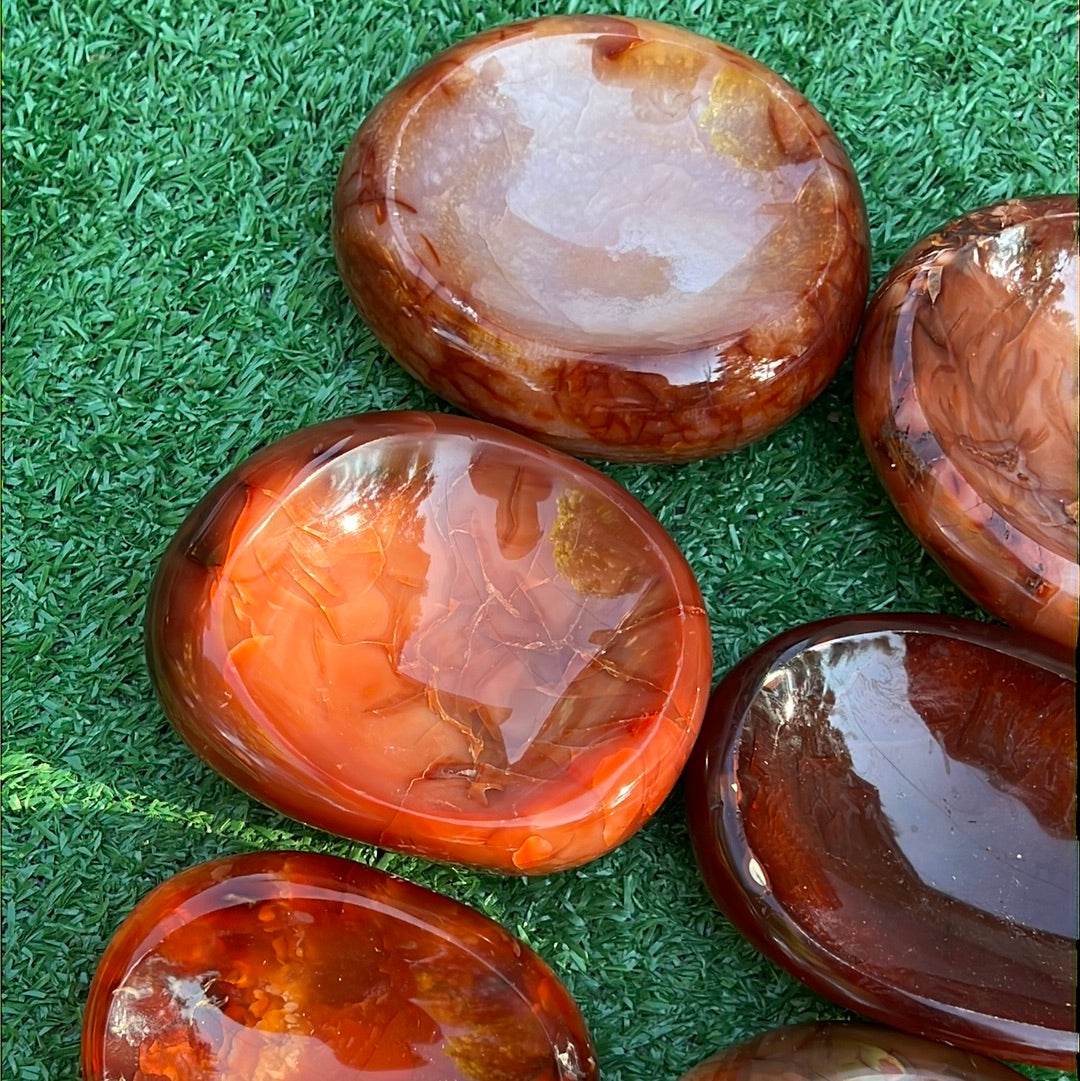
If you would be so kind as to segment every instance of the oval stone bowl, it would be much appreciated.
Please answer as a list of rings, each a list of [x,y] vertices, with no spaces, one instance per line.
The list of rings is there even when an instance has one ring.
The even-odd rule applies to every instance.
[[[306,852],[268,852],[228,856],[180,872],[146,895],[120,926],[107,947],[90,988],[83,1024],[82,1059],[84,1081],[166,1078],[193,1081],[385,1081],[390,1077],[421,1081],[479,1081],[491,1077],[528,1077],[543,1081],[597,1081],[596,1058],[581,1013],[556,975],[530,948],[482,914],[433,891],[343,858]]]
[[[858,1013],[927,1038],[1018,1061],[1071,1070],[1077,1048],[1075,994],[1077,899],[1075,677],[1069,654],[1038,638],[991,625],[927,615],[867,615],[836,618],[791,629],[745,657],[717,686],[686,774],[685,789],[694,850],[710,893],[738,929],[767,956],[825,996]]]
[[[847,1022],[800,1024],[772,1030],[716,1053],[684,1074],[679,1081],[885,1081],[1018,1081],[1023,1075],[1005,1065],[988,1058],[880,1026]]]
[[[956,583],[992,615],[1016,626],[1075,647],[1078,621],[1078,356],[1077,197],[1051,196],[1010,201],[966,214],[919,241],[892,269],[870,303],[856,355],[855,408],[863,444],[881,483],[907,525]]]
[[[670,25],[614,16],[555,16],[499,27],[450,47],[393,88],[362,123],[344,157],[333,203],[333,240],[344,284],[362,316],[392,356],[429,388],[464,410],[581,455],[610,459],[670,461],[705,457],[759,440],[797,413],[823,389],[850,348],[868,291],[869,239],[861,191],[846,152],[823,117],[781,76],[736,50]]]
[[[711,680],[711,635],[696,578],[669,534],[624,488],[579,460],[480,421],[435,414],[390,412],[343,418],[298,431],[257,452],[222,478],[188,516],[159,563],[146,619],[148,665],[166,715],[205,762],[254,797],[299,820],[362,842],[495,871],[541,874],[588,862],[626,840],[653,814],[676,782],[701,724]]]

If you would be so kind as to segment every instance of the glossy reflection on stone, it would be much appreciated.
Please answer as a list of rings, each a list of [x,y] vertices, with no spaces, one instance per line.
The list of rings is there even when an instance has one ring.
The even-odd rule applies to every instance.
[[[892,270],[870,304],[857,355],[855,405],[863,443],[882,484],[908,526],[962,589],[990,613],[1016,626],[1071,645],[1077,637],[1078,357],[1077,201],[1075,195],[1011,201],[961,217],[915,245]]]
[[[846,154],[829,127],[804,97],[769,69],[737,51],[672,26],[610,16],[558,16],[505,26],[460,43],[429,62],[387,95],[361,126],[345,156],[334,200],[334,243],[345,285],[362,315],[393,356],[427,386],[464,409],[577,453],[615,459],[672,461],[732,450],[771,432],[818,395],[839,366],[857,330],[868,288],[869,242],[861,192]]]
[[[1033,636],[974,622],[927,616],[853,616],[794,628],[746,657],[719,683],[686,773],[686,791],[694,848],[709,890],[733,922],[760,950],[819,992],[858,1012],[908,1031],[1000,1057],[1068,1069],[1075,1063],[1075,966],[1077,899],[1075,679],[1068,654]]]
[[[118,930],[103,957],[90,990],[83,1030],[84,1081],[386,1081],[488,1081],[493,1078],[527,1077],[542,1081],[592,1081],[598,1076],[589,1037],[576,1006],[553,972],[526,946],[480,913],[424,888],[341,858],[296,852],[231,856],[182,872],[147,895]]]
[[[879,1081],[1019,1081],[1023,1075],[992,1059],[875,1025],[837,1022],[799,1025],[773,1030],[713,1055],[684,1074],[680,1081]]]
[[[207,763],[249,793],[293,817],[348,837],[437,859],[514,872],[543,873],[586,862],[625,840],[651,816],[674,785],[700,726],[711,679],[710,633],[696,581],[683,556],[657,521],[620,486],[582,462],[481,422],[431,414],[387,413],[341,419],[301,431],[257,453],[224,478],[190,514],[166,553],[155,579],[147,615],[148,661],[165,713]]]

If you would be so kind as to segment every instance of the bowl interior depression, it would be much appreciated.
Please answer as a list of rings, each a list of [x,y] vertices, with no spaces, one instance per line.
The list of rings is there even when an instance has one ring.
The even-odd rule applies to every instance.
[[[1035,223],[1025,222],[992,235],[976,237],[953,251],[943,251],[927,270],[927,287],[912,339],[912,367],[917,393],[932,433],[965,480],[1003,519],[1019,524],[1032,539],[1069,561],[1076,558],[1078,407],[1077,357],[1078,321],[1076,215],[1050,215]]]
[[[761,324],[780,317],[825,274],[836,243],[836,179],[804,117],[805,103],[786,83],[740,53],[669,28],[657,39],[562,32],[554,19],[551,32],[502,41],[466,54],[432,81],[400,129],[393,173],[394,201],[411,212],[394,215],[401,241],[452,295],[467,298],[487,321],[567,349],[680,349],[744,333],[748,306]]]

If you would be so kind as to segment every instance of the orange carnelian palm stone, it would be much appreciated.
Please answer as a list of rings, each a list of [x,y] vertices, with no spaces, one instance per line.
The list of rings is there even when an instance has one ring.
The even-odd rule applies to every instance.
[[[261,451],[224,478],[190,515],[160,563],[147,617],[148,661],[166,714],[206,762],[249,793],[295,818],[364,842],[506,872],[542,873],[584,863],[625,840],[649,818],[672,788],[698,731],[712,675],[709,627],[694,576],[669,536],[647,511],[614,482],[579,461],[480,422],[437,415],[391,413],[341,419],[299,432]]]
[[[145,897],[111,940],[91,987],[83,1028],[84,1081],[245,1081],[271,1077],[281,1081],[482,1081],[523,1076],[540,1081],[595,1081],[595,1058],[581,1014],[556,976],[529,948],[480,913],[421,887],[341,858],[307,853],[260,853],[225,858],[181,872]]]
[[[835,618],[792,629],[758,648],[725,676],[712,696],[698,744],[687,768],[685,789],[695,851],[710,892],[737,927],[763,952],[819,992],[860,1013],[912,1033],[1000,1057],[1069,1070],[1075,1062],[1077,897],[1076,782],[1076,689],[1071,654],[1041,638],[992,625],[928,615],[866,615]]]
[[[1080,579],[1078,563],[1078,265],[1076,196],[1058,196],[1008,202],[963,216],[916,244],[893,268],[870,304],[857,355],[855,405],[864,446],[884,488],[911,530],[960,587],[997,618],[1071,646],[1076,644]]]
[[[673,26],[614,16],[556,16],[505,26],[459,43],[430,61],[388,94],[362,124],[345,156],[335,196],[333,233],[338,262],[348,293],[378,338],[408,371],[457,406],[573,452],[613,460],[682,460],[732,450],[768,434],[815,398],[836,371],[855,335],[868,291],[869,239],[861,191],[846,153],[822,116],[780,76],[738,51]]]

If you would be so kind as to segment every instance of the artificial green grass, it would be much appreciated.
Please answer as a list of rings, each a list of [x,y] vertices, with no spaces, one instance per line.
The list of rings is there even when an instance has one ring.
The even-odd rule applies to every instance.
[[[275,847],[309,847],[375,862],[472,904],[523,937],[554,966],[577,998],[595,1039],[605,1081],[672,1081],[707,1053],[780,1023],[842,1014],[761,959],[714,910],[693,868],[678,790],[637,838],[586,868],[536,880],[501,879],[354,846],[290,822],[243,796],[196,761],[173,734],[152,697],[141,651],[141,619],[149,581],[166,540],[212,479],[255,448],[299,426],[348,412],[387,408],[444,408],[386,357],[351,310],[333,264],[327,217],[338,162],[354,130],[373,103],[416,63],[478,29],[553,9],[522,3],[391,0],[276,0],[238,5],[212,0],[4,0],[3,115],[3,663],[3,1077],[25,1081],[76,1079],[81,1008],[96,962],[111,933],[143,892],[184,866],[228,852]],[[952,215],[1009,196],[1075,189],[1077,164],[1076,9],[1070,1],[748,0],[736,4],[631,0],[621,11],[675,22],[746,50],[803,89],[845,141],[865,189],[874,245],[874,283],[911,242]],[[718,677],[745,651],[798,621],[858,610],[976,613],[923,553],[889,506],[858,447],[847,367],[815,405],[768,440],[729,457],[675,467],[609,467],[669,528],[697,572],[713,623]],[[606,10],[603,4],[567,3],[562,11]]]

